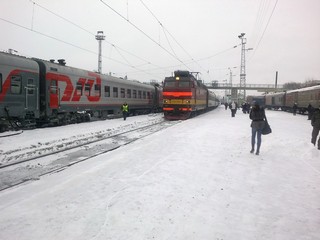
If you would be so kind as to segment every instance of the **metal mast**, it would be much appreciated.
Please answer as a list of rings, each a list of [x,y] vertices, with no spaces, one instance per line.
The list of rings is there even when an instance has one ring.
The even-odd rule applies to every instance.
[[[246,39],[247,38],[244,38],[245,33],[241,33],[238,37],[240,39],[241,39],[242,50],[241,51],[241,60],[240,77],[240,87],[239,94],[243,99],[244,101],[246,98],[246,80],[245,55],[245,51],[252,50],[254,49],[252,48],[245,49]]]
[[[103,31],[98,31],[96,36],[95,37],[97,41],[98,39],[99,45],[99,49],[98,64],[98,73],[101,73],[102,71],[102,56],[101,54],[102,48],[101,44],[103,39],[104,41],[105,37],[103,34]]]
[[[239,96],[243,98],[244,100],[246,97],[246,89],[245,91],[246,83],[246,79],[245,62],[245,50],[246,38],[244,38],[245,33],[242,33],[238,36],[241,40],[242,47],[241,52],[241,59],[240,76],[240,85]]]

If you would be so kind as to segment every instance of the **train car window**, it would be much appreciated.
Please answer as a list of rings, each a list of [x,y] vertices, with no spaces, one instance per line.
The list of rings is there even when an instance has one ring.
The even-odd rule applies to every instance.
[[[95,90],[95,96],[101,96],[101,85],[95,84],[94,88]]]
[[[104,96],[106,97],[110,97],[110,86],[105,86],[104,89]]]
[[[147,92],[143,91],[143,99],[146,99],[146,93]]]
[[[147,99],[151,99],[151,93],[149,92],[147,92]]]
[[[114,98],[118,98],[118,88],[117,87],[113,87],[113,96]]]
[[[31,79],[31,78],[27,80],[27,83],[28,95],[34,95],[34,90],[35,88],[34,83],[34,79]]]
[[[138,91],[138,99],[141,99],[142,97],[142,92],[140,91]]]
[[[77,83],[76,88],[76,95],[81,96],[83,95],[82,89],[83,91],[82,84],[81,83]]]
[[[90,91],[90,84],[86,83],[85,86],[85,95],[87,96],[91,96]]]
[[[123,88],[121,88],[120,91],[121,98],[125,98],[125,89]]]
[[[131,89],[127,89],[127,98],[131,98]]]
[[[57,94],[58,91],[57,86],[57,80],[51,80],[50,83],[50,93],[55,94]]]
[[[137,98],[137,91],[135,90],[133,90],[133,98]]]
[[[21,76],[12,76],[11,79],[11,87],[10,89],[12,94],[21,94],[21,84],[22,84],[21,80]]]
[[[2,91],[2,74],[0,72],[0,94]]]
[[[188,81],[179,81],[179,87],[190,87],[190,82]]]

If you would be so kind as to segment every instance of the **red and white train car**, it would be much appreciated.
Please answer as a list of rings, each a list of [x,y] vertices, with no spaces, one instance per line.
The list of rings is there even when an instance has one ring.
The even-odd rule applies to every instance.
[[[127,102],[129,106],[129,114],[136,114],[162,110],[162,90],[160,86],[156,85],[144,84],[139,82],[127,80],[67,66],[62,60],[57,63],[36,59],[27,58],[5,53],[0,53],[0,131],[4,131],[14,124],[24,127],[33,127],[36,125],[57,125],[85,121],[92,116],[101,118],[105,118],[111,115],[120,115],[120,108],[123,103]]]

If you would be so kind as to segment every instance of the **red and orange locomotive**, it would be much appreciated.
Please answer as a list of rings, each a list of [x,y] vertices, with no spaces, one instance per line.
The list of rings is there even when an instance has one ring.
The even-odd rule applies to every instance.
[[[213,109],[219,105],[219,101],[216,97],[214,93],[209,91],[206,86],[196,79],[192,72],[186,71],[175,71],[174,76],[165,78],[163,88],[163,110],[165,118],[170,120],[179,119],[186,119],[194,115]]]

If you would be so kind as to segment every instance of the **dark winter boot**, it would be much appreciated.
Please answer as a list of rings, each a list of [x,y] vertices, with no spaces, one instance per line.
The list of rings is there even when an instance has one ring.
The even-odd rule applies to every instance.
[[[256,155],[259,155],[260,146],[257,147]]]
[[[252,144],[252,149],[251,147],[250,153],[253,153],[254,151],[254,144]]]

